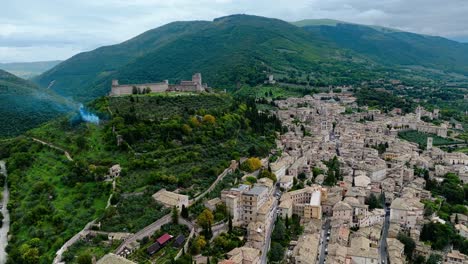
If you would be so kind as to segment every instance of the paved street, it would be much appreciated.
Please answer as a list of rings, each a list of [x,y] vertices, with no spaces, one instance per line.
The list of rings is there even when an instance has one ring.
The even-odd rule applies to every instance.
[[[320,247],[319,264],[325,263],[324,262],[326,257],[325,250],[328,246],[328,241],[326,240],[327,234],[327,233],[330,229],[330,221],[327,217],[325,220],[324,227],[326,227],[321,230],[321,242],[322,242]]]
[[[381,241],[379,247],[380,264],[381,263],[387,263],[388,258],[387,253],[387,243],[386,241],[388,234],[389,223],[390,217],[389,213],[386,213],[383,227],[382,232]],[[385,210],[389,210],[389,209],[386,205]]]

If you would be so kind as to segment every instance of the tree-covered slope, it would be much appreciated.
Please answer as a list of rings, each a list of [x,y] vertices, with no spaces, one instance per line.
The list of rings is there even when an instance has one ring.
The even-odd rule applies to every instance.
[[[405,32],[380,27],[343,23],[338,22],[334,25],[308,23],[302,22],[304,29],[325,39],[344,49],[349,49],[370,59],[385,65],[408,66],[420,66],[464,74],[468,76],[468,45],[440,37],[436,37]]]
[[[263,71],[273,69],[283,71],[296,68],[314,70],[321,69],[320,64],[345,60],[349,61],[353,60],[352,56],[302,29],[281,20],[245,15],[235,15],[217,19],[211,22],[202,21],[188,22],[175,22],[147,32],[121,44],[105,47],[89,52],[79,54],[40,76],[37,81],[40,85],[46,87],[54,80],[53,90],[63,95],[86,99],[107,93],[110,89],[110,79],[119,79],[121,83],[159,81],[166,79],[173,81],[189,78],[195,72],[202,72],[205,81],[213,87],[222,88],[233,88],[239,83],[254,83],[263,82],[265,75]]]
[[[49,92],[42,91],[35,85],[23,79],[17,77],[7,72],[0,70],[0,137],[17,135],[44,122],[49,120],[71,109],[65,102],[60,100],[58,96],[56,96]]]
[[[172,82],[189,78],[194,72],[201,72],[204,80],[212,87],[226,89],[234,88],[242,84],[256,85],[264,81],[267,73],[274,73],[278,78],[300,74],[301,79],[312,78],[314,83],[323,85],[336,84],[358,84],[362,81],[381,77],[390,71],[398,71],[400,76],[401,67],[417,66],[460,73],[468,75],[468,45],[441,38],[408,33],[381,27],[356,25],[330,20],[307,20],[298,22],[294,25],[281,20],[247,15],[233,15],[209,21],[174,22],[146,32],[120,44],[99,48],[92,51],[79,54],[64,62],[35,79],[40,86],[49,87],[59,94],[86,101],[110,92],[111,79],[119,79],[121,83],[136,83],[153,82],[168,79]]]

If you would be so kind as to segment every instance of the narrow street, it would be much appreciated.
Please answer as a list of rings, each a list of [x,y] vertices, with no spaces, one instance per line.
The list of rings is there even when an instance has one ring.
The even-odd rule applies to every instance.
[[[388,259],[387,252],[387,244],[386,240],[388,235],[389,223],[390,217],[389,210],[388,212],[386,211],[390,209],[387,207],[389,206],[385,206],[386,215],[385,216],[384,224],[382,230],[381,240],[379,245],[379,249],[380,263],[387,263]]]
[[[324,228],[321,231],[321,240],[319,256],[319,264],[323,264],[325,260],[326,256],[325,251],[327,249],[328,245],[327,236],[328,236],[328,232],[330,229],[330,221],[327,217],[325,220]]]
[[[5,181],[3,192],[3,197],[1,205],[2,205],[1,211],[4,217],[2,226],[0,230],[0,264],[2,264],[6,263],[7,258],[7,254],[5,250],[8,243],[8,235],[10,224],[10,217],[7,206],[9,199],[9,192],[6,180]],[[7,175],[7,173],[6,166],[4,161],[0,161],[0,174],[1,174],[5,175],[5,179]]]

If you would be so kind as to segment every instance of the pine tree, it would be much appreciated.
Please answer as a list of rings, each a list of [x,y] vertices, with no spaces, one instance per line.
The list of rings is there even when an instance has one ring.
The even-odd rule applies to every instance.
[[[458,214],[456,214],[455,217],[455,224],[459,224]]]
[[[182,217],[186,219],[189,217],[189,213],[187,207],[186,209],[185,205],[182,205],[181,214]]]
[[[179,216],[177,208],[174,205],[172,212],[172,220],[173,224],[178,224],[178,218]]]
[[[231,215],[229,215],[228,222],[228,233],[232,233],[233,227],[232,219]]]
[[[210,264],[210,259],[208,255],[207,260],[207,262],[205,263]]]
[[[285,225],[288,230],[289,227],[289,218],[287,214],[285,220]]]

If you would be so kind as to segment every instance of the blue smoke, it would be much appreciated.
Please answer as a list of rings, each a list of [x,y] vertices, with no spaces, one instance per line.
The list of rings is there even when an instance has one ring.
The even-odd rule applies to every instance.
[[[79,112],[82,120],[89,123],[98,124],[100,120],[98,116],[94,114],[89,112],[84,108],[83,104],[80,104]]]

